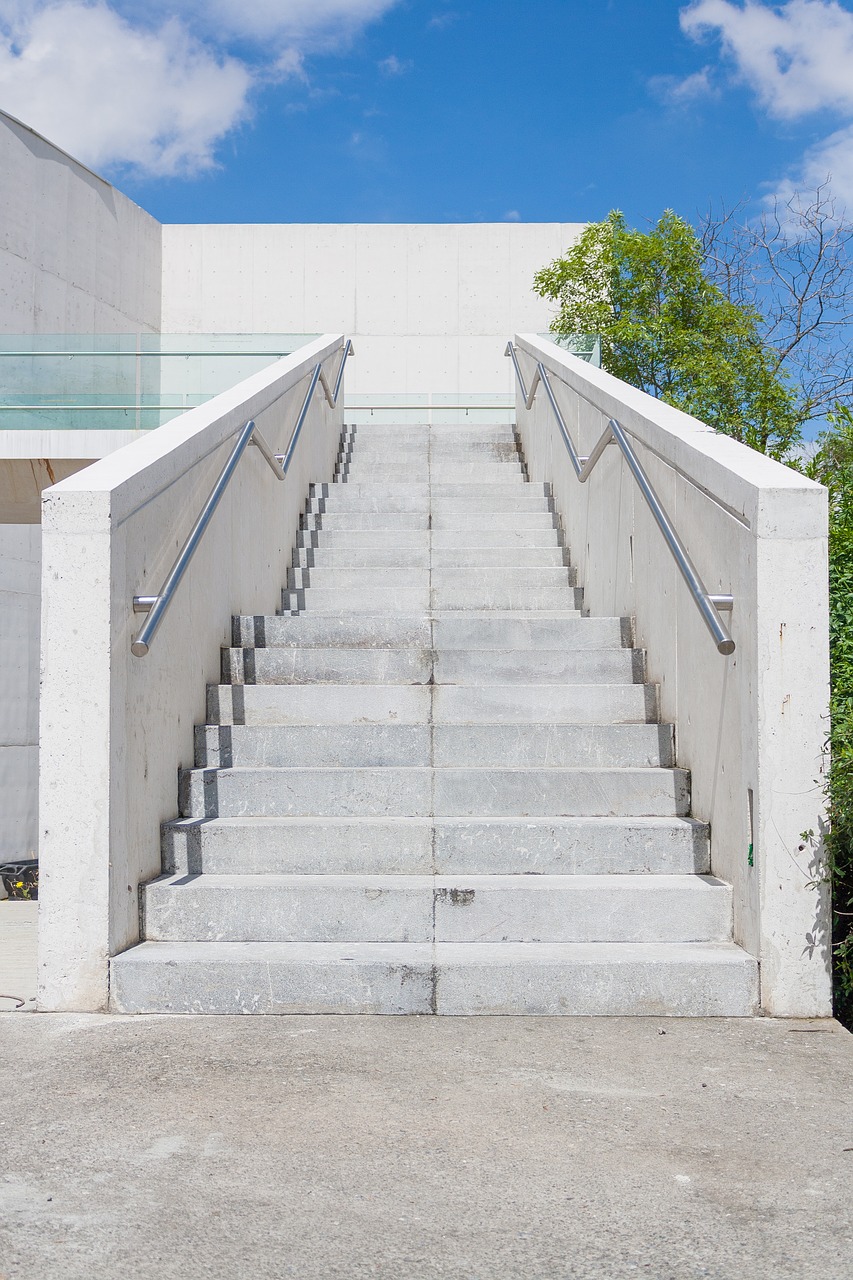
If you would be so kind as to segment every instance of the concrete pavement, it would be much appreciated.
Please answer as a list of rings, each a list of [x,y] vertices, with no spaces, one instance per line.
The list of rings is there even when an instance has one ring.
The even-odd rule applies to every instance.
[[[6,1087],[0,1127],[0,1279],[5,1280],[198,1280],[361,1279],[452,1280],[618,1280],[636,1276],[664,1280],[822,1280],[853,1275],[853,1038],[837,1024],[750,1020],[300,1017],[262,1018],[128,1017],[11,1013],[0,1016],[0,1062]]]

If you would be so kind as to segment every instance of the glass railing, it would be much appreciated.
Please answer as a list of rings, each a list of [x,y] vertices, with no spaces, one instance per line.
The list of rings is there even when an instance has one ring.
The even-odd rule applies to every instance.
[[[270,334],[79,334],[71,335],[0,335],[0,430],[143,430],[156,428],[190,408],[201,404],[304,345],[318,335]]]
[[[601,368],[601,341],[599,335],[585,334],[566,335],[556,334],[552,332],[546,332],[536,335],[554,343],[569,353],[587,361],[596,367]]]
[[[344,421],[351,424],[384,423],[403,425],[443,425],[466,424],[472,425],[512,423],[515,419],[515,402],[512,393],[463,393],[359,394],[354,392],[345,397]]]

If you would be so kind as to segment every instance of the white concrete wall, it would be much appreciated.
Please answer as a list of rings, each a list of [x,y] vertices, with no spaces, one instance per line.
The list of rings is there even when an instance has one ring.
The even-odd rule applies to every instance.
[[[159,223],[101,178],[23,124],[0,111],[0,332],[26,334],[156,331],[160,327],[161,243]]]
[[[648,651],[648,678],[660,684],[663,719],[676,723],[678,762],[692,771],[693,815],[712,824],[712,872],[734,886],[736,940],[760,960],[762,1007],[771,1016],[825,1016],[831,1012],[828,899],[811,842],[801,840],[802,831],[820,831],[824,820],[821,755],[828,723],[827,491],[792,471],[529,334],[517,338],[520,362],[529,389],[537,360],[543,360],[579,454],[588,455],[612,415],[623,425],[709,591],[736,597],[730,625],[737,651],[728,659],[720,657],[617,445],[609,446],[586,485],[577,482],[544,390],[540,387],[531,412],[517,399],[518,422],[532,479],[551,481],[589,610],[595,615],[633,615],[637,644]]]
[[[359,356],[347,386],[350,399],[360,394],[447,392],[512,392],[510,375],[502,356],[507,334],[518,328],[547,331],[553,308],[531,291],[534,273],[564,251],[582,231],[582,224],[502,224],[194,225],[163,227],[162,327],[164,332],[343,332],[353,337]]]
[[[146,658],[133,657],[129,647],[143,620],[132,612],[133,595],[157,593],[226,459],[236,432],[251,417],[277,452],[286,445],[316,361],[323,359],[334,376],[342,339],[328,336],[44,492],[43,543],[40,852],[40,1000],[42,1009],[104,1009],[108,1000],[108,958],[138,939],[138,884],[160,873],[160,822],[177,814],[177,769],[193,761],[193,725],[204,720],[206,683],[219,680],[221,645],[230,643],[231,614],[275,612],[309,482],[331,480],[342,427],[342,397],[334,411],[315,393],[286,481],[277,481],[258,450],[250,447],[239,464]]]
[[[38,848],[38,822],[37,818],[40,577],[41,532],[38,526],[0,524],[0,859],[33,856]]]

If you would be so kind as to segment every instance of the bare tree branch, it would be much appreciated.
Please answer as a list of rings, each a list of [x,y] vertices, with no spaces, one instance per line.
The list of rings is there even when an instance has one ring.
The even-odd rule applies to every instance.
[[[755,221],[745,218],[746,199],[731,207],[710,208],[700,219],[700,234],[707,272],[729,300],[760,313],[765,340],[777,352],[777,369],[788,376],[799,389],[802,422],[824,415],[836,402],[853,396],[853,351],[849,348],[849,326],[853,318],[853,226],[840,213],[826,181],[810,195],[796,194],[786,201],[775,200]]]

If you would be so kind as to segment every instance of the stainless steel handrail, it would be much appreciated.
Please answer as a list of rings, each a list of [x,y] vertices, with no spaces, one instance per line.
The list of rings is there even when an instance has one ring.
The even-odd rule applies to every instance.
[[[278,480],[285,479],[299,435],[307,415],[313,393],[318,383],[322,384],[328,405],[335,408],[341,387],[344,369],[348,356],[354,353],[351,340],[346,340],[333,392],[319,361],[315,367],[295,426],[284,454],[276,454],[258,430],[253,420],[246,422],[204,506],[157,595],[151,596],[133,596],[134,613],[147,613],[146,622],[130,646],[134,656],[141,657],[146,655],[157,630],[242,456],[249,444],[256,445]]]
[[[505,355],[512,359],[526,409],[531,410],[539,384],[544,387],[575,473],[580,483],[586,482],[606,448],[613,440],[617,443],[664,538],[677,566],[688,586],[698,609],[721,654],[729,655],[735,651],[735,642],[720,616],[720,611],[731,612],[734,602],[733,595],[708,593],[688,552],[658,497],[624,429],[615,418],[610,418],[604,431],[587,457],[579,456],[558,404],[545,366],[539,361],[528,393],[513,341],[508,341]]]

